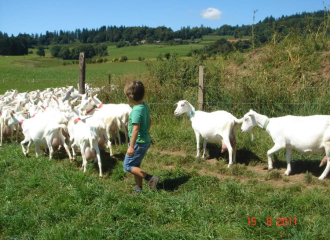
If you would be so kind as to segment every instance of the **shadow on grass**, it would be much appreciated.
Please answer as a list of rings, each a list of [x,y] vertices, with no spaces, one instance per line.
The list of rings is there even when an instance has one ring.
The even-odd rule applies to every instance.
[[[187,175],[185,176],[183,176],[171,179],[165,179],[165,180],[158,183],[157,189],[161,189],[167,191],[174,191],[178,189],[181,185],[186,183],[191,177],[192,176]]]
[[[249,165],[249,164],[251,161],[259,163],[263,162],[262,161],[260,158],[251,151],[243,148],[244,149],[238,149],[236,153],[236,162],[242,164]],[[228,151],[221,153],[221,146],[220,144],[216,144],[208,143],[207,145],[207,149],[209,153],[209,158],[214,158],[219,159],[220,157],[225,158],[228,162],[229,160],[229,156]]]
[[[310,160],[293,159],[291,162],[291,167],[292,171],[290,175],[303,174],[304,174],[308,171],[310,174],[311,172],[313,176],[318,177],[321,175],[325,168],[325,166],[319,167],[320,161],[320,159]],[[275,155],[273,159],[274,163],[273,164],[274,168],[286,169],[287,167],[287,162],[278,160],[278,159]]]

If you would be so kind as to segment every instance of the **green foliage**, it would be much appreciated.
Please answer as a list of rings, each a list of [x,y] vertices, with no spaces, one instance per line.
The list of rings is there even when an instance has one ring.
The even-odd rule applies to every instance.
[[[3,34],[0,30],[0,55],[23,55],[28,54],[28,46],[29,48],[28,42],[25,37],[25,36],[20,35],[22,36],[14,37],[15,36],[10,37],[5,33]]]
[[[53,57],[58,57],[59,55],[59,51],[60,53],[61,47],[59,45],[55,45],[50,48],[50,52]]]
[[[41,46],[39,46],[37,51],[36,52],[37,55],[44,57],[45,55],[45,48]]]
[[[95,48],[95,53],[96,55],[101,57],[104,56],[108,56],[107,47],[108,46],[104,44],[101,44],[97,45],[93,48]]]
[[[79,56],[80,52],[84,52],[85,54],[85,58],[93,58],[96,54],[94,47],[90,44],[81,44],[75,47],[71,50],[71,57],[74,59],[79,59]]]
[[[127,56],[122,56],[119,58],[119,62],[126,62],[128,60]]]
[[[304,182],[307,184],[311,184],[313,181],[313,177],[312,173],[307,171],[305,175],[304,176]]]
[[[118,48],[120,48],[126,46],[126,45],[125,41],[121,41],[117,43],[116,46]]]
[[[282,176],[281,172],[277,170],[273,170],[271,171],[266,175],[265,179],[268,180],[277,180],[281,178]]]
[[[71,53],[69,47],[65,46],[62,46],[57,56],[63,59],[63,60],[70,59],[71,59]]]

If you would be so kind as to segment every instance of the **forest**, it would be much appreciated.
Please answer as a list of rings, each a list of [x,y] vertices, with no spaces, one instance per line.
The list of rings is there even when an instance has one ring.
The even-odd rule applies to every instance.
[[[0,32],[0,55],[23,55],[28,53],[28,48],[41,46],[82,43],[103,43],[107,42],[118,43],[116,47],[121,47],[123,42],[135,43],[144,40],[148,43],[152,43],[159,41],[169,44],[174,44],[174,39],[189,40],[201,39],[204,35],[233,36],[236,40],[247,36],[252,36],[252,28],[254,32],[254,41],[256,45],[265,43],[270,41],[274,31],[280,35],[285,36],[293,31],[300,33],[307,31],[317,31],[322,22],[326,19],[327,11],[318,11],[311,13],[304,12],[288,16],[283,16],[276,19],[271,16],[252,25],[233,26],[225,25],[215,29],[201,25],[200,27],[182,27],[180,30],[174,31],[170,28],[164,26],[160,26],[155,28],[144,26],[139,27],[113,26],[103,26],[97,29],[77,29],[74,31],[65,31],[61,30],[52,32],[29,34],[18,34],[18,36],[8,36],[8,34]]]

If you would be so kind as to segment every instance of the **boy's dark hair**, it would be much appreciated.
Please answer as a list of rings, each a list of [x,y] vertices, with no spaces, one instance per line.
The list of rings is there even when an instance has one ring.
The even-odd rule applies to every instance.
[[[138,101],[142,100],[144,96],[145,90],[143,83],[140,81],[134,81],[127,83],[124,89],[124,93],[125,93],[127,97],[133,99],[134,101]]]

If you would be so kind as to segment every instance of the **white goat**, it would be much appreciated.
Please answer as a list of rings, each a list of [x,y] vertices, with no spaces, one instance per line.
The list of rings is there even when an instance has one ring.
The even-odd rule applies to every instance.
[[[250,132],[256,125],[264,129],[272,138],[275,144],[271,149],[267,151],[268,161],[268,168],[269,170],[273,169],[272,154],[285,147],[287,151],[286,155],[287,169],[284,174],[288,176],[291,172],[291,158],[293,150],[296,150],[303,153],[321,153],[325,151],[327,159],[327,165],[323,173],[319,178],[321,180],[326,177],[330,169],[330,116],[325,115],[303,116],[286,116],[275,118],[269,118],[254,111],[250,110],[247,114],[244,115],[242,127],[241,128],[242,132]]]
[[[173,115],[178,116],[184,113],[190,118],[194,132],[195,132],[197,145],[197,153],[196,157],[200,157],[200,148],[199,143],[200,139],[200,135],[204,138],[203,149],[203,158],[205,157],[206,143],[209,142],[214,143],[223,142],[228,149],[229,155],[229,167],[234,163],[236,163],[236,132],[238,124],[242,123],[242,120],[239,120],[231,114],[225,111],[217,111],[209,113],[201,111],[195,111],[195,109],[187,100],[182,100],[177,103],[177,107]]]
[[[72,111],[73,112],[69,114],[71,118],[68,124],[68,129],[70,137],[70,142],[74,142],[71,146],[74,158],[76,155],[73,147],[76,146],[80,148],[81,154],[83,161],[82,167],[84,172],[86,172],[87,162],[88,159],[96,157],[98,161],[99,171],[99,176],[102,177],[102,167],[99,147],[98,146],[97,137],[96,133],[93,128],[92,128],[82,121],[81,120],[76,112]]]
[[[11,113],[11,118],[9,121],[9,125],[15,124],[19,124],[22,128],[24,136],[24,139],[21,143],[22,150],[25,156],[27,156],[29,152],[29,148],[33,141],[35,144],[35,149],[36,157],[38,157],[40,152],[39,145],[41,145],[49,148],[49,160],[51,160],[54,152],[53,147],[63,145],[71,161],[72,158],[68,146],[66,145],[64,136],[62,134],[61,129],[66,129],[66,125],[67,119],[60,115],[59,111],[49,109],[47,113],[43,113],[38,115],[34,118],[26,119],[20,114],[15,114]],[[28,143],[27,150],[24,149],[24,144]]]
[[[106,128],[108,135],[110,141],[110,127],[113,131],[117,131],[117,133],[119,144],[121,144],[119,133],[119,129],[122,129],[125,135],[125,140],[128,144],[128,137],[127,132],[125,126],[126,122],[128,121],[129,115],[132,109],[128,104],[104,104],[95,96],[87,98],[87,100],[83,100],[80,105],[79,110],[81,113],[85,112],[85,114],[94,115],[103,120],[106,125]],[[114,126],[115,123],[120,124],[115,127]],[[117,121],[116,116],[119,120],[119,122]],[[108,118],[112,119],[107,121]],[[97,106],[97,108],[93,107]]]

